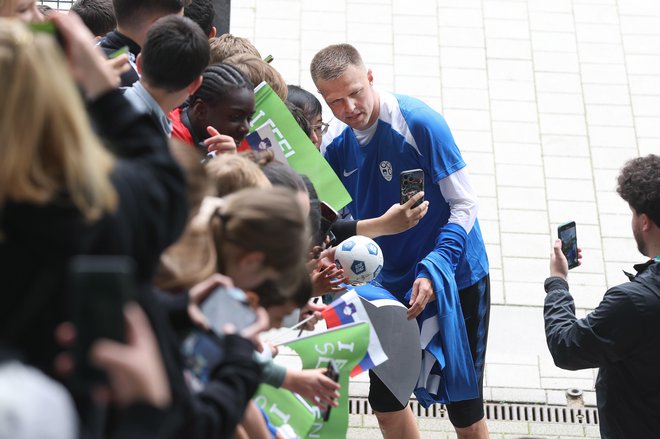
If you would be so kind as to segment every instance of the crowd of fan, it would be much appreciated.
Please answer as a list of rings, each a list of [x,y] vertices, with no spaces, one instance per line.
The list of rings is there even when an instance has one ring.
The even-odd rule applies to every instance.
[[[212,0],[77,0],[68,14],[39,6],[32,0],[0,0],[0,69],[4,84],[0,94],[4,109],[0,129],[6,143],[0,155],[0,257],[3,298],[0,349],[0,384],[7,390],[20,381],[22,389],[0,395],[0,409],[12,414],[12,422],[0,423],[0,437],[104,437],[259,438],[280,437],[251,399],[261,382],[295,391],[324,408],[337,402],[339,385],[324,375],[324,369],[292,370],[272,363],[273,347],[259,342],[259,333],[281,325],[283,317],[302,307],[301,316],[313,315],[308,328],[320,317],[319,306],[309,302],[310,297],[341,290],[342,272],[320,252],[325,236],[319,236],[320,210],[314,187],[306,177],[273,160],[272,152],[241,151],[255,109],[254,86],[265,80],[286,103],[300,125],[318,148],[324,131],[319,100],[301,87],[290,86],[247,39],[227,34],[216,36]],[[113,255],[130,257],[135,267],[136,292],[124,309],[127,341],[98,340],[91,346],[88,361],[108,377],[96,386],[76,385],[80,358],[74,354],[78,332],[69,266],[76,255]],[[193,330],[210,328],[199,305],[220,286],[243,289],[258,318],[254,324],[236,333],[230,326],[216,341],[223,356],[202,385],[191,380],[181,350],[182,339]],[[35,23],[53,22],[56,38]]]

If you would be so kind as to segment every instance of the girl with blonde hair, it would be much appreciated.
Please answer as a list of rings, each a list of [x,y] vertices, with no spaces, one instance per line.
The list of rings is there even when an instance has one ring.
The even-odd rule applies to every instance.
[[[67,274],[72,256],[81,255],[125,255],[135,260],[135,279],[143,292],[153,276],[160,252],[176,239],[185,225],[186,217],[185,181],[180,169],[169,153],[166,140],[147,116],[137,113],[117,88],[119,76],[94,45],[92,36],[77,16],[57,14],[52,18],[63,38],[67,59],[51,34],[31,31],[18,20],[0,19],[0,104],[4,110],[0,122],[0,223],[0,281],[3,304],[0,310],[0,341],[3,346],[20,351],[28,362],[51,374],[57,349],[52,337],[58,324],[71,318],[71,300]],[[93,130],[88,113],[100,135],[112,150],[106,149]],[[89,113],[85,110],[78,87],[85,93]]]

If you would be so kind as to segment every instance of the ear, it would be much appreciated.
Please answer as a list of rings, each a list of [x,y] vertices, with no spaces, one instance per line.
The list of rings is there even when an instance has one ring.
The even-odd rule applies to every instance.
[[[142,57],[141,53],[137,55],[136,61],[136,65],[137,71],[140,76],[142,75]]]
[[[206,103],[201,100],[198,99],[193,102],[190,107],[189,111],[190,111],[199,119],[205,120],[207,110],[207,106]]]
[[[641,213],[639,216],[641,224],[641,227],[642,231],[647,232],[651,230],[651,227],[653,223],[650,218],[646,213]]]
[[[260,300],[258,294],[252,291],[247,290],[249,291],[245,291],[246,297],[247,295],[248,304],[249,304],[251,308],[256,309],[260,306]]]
[[[190,95],[194,94],[201,85],[203,80],[203,75],[199,75],[187,88],[187,92],[189,96]]]
[[[367,71],[367,75],[368,81],[370,85],[373,85],[373,74],[371,69],[368,69]]]
[[[212,26],[212,28],[209,34],[209,39],[214,38],[217,34],[217,28],[214,26]]]

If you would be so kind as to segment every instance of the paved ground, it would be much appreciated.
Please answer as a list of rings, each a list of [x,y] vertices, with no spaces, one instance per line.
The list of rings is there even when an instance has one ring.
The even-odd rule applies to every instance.
[[[374,74],[377,87],[422,98],[445,116],[464,155],[481,201],[480,219],[492,269],[493,304],[485,380],[487,401],[566,405],[566,388],[583,389],[586,406],[594,406],[594,371],[564,372],[553,365],[544,342],[542,317],[543,281],[547,274],[547,255],[558,224],[575,219],[579,241],[584,250],[583,266],[570,273],[571,286],[581,316],[597,305],[606,287],[625,281],[621,272],[640,260],[629,228],[629,211],[614,191],[617,171],[627,158],[660,151],[660,5],[657,0],[267,0],[233,0],[231,33],[250,38],[264,55],[273,54],[274,64],[287,81],[314,90],[307,68],[314,52],[329,44],[348,41],[358,47]],[[512,438],[529,434],[548,438],[599,437],[595,426],[490,420],[491,438]],[[380,437],[373,415],[352,415],[349,438]],[[424,437],[453,437],[447,420],[420,419]],[[351,384],[351,396],[364,396],[368,385],[361,376]],[[325,119],[332,115],[325,107]]]
[[[299,0],[242,0],[233,2],[231,32],[252,39],[263,54],[270,54],[287,81],[314,90],[307,68],[314,52],[331,43],[348,42],[356,45],[373,71],[377,87],[420,97],[444,114],[465,157],[481,202],[480,219],[488,247],[493,283],[493,305],[486,373],[486,398],[491,401],[566,404],[565,389],[574,387],[585,390],[585,403],[594,404],[594,371],[567,372],[554,367],[546,349],[542,322],[543,280],[547,274],[547,255],[558,224],[568,220],[577,221],[579,241],[584,250],[584,265],[570,273],[570,281],[581,315],[596,306],[606,287],[625,281],[621,272],[640,260],[630,231],[628,209],[614,191],[617,171],[626,159],[660,150],[660,3],[656,0],[436,0]],[[492,437],[515,437],[530,433],[548,437],[599,436],[593,428],[571,425],[555,425],[556,429],[536,423],[491,423]],[[379,437],[372,416],[354,417],[349,437]],[[443,438],[450,429],[446,421],[425,421],[428,437]],[[359,395],[366,386],[355,383],[350,393]],[[332,117],[326,107],[325,119]]]

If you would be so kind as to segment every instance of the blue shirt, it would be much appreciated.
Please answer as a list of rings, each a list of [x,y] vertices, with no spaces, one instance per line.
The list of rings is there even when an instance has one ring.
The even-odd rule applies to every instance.
[[[348,208],[355,219],[365,219],[378,217],[388,210],[391,205],[400,201],[399,174],[403,171],[420,168],[425,172],[425,199],[429,201],[429,210],[418,225],[400,234],[376,238],[383,251],[385,264],[377,280],[400,300],[410,288],[415,278],[417,265],[437,244],[441,228],[448,222],[450,211],[449,205],[442,195],[438,182],[466,165],[443,117],[424,103],[412,97],[380,93],[380,111],[376,130],[366,144],[360,145],[353,130],[345,124],[341,124],[330,133],[331,141],[326,145],[325,156],[353,199]],[[488,273],[488,261],[478,222],[476,222],[468,235],[465,250],[456,269],[456,282],[459,289],[463,289],[475,283]]]
[[[124,95],[138,111],[145,113],[151,116],[154,121],[161,129],[167,137],[171,137],[172,127],[172,122],[163,111],[158,103],[144,87],[141,82],[138,81],[131,87],[124,89]]]

